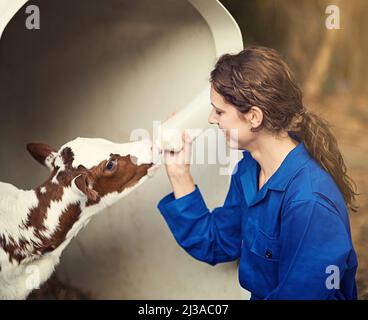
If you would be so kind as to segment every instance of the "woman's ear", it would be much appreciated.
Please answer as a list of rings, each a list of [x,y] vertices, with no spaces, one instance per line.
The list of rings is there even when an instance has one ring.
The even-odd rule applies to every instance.
[[[250,122],[252,129],[256,129],[257,128],[262,124],[263,120],[263,112],[260,108],[256,106],[252,106],[247,114],[248,118],[249,123]]]

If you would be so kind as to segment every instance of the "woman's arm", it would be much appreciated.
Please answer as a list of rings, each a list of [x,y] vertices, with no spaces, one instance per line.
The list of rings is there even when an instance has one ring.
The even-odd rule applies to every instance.
[[[190,152],[191,144],[189,140],[185,140],[185,146],[182,152],[175,154],[166,153],[166,170],[174,192],[166,196],[159,202],[158,207],[169,227],[179,245],[195,258],[213,265],[220,262],[232,261],[236,259],[240,256],[241,244],[241,229],[242,211],[240,206],[240,202],[242,198],[234,174],[231,181],[229,192],[222,207],[215,208],[211,213],[208,209],[198,187],[194,183],[189,171],[190,161]]]

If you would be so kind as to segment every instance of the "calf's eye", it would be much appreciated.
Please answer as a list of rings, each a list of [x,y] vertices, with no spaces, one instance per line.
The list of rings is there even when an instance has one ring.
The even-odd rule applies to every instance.
[[[115,168],[116,164],[116,160],[110,160],[106,165],[106,170],[111,171],[113,171]]]

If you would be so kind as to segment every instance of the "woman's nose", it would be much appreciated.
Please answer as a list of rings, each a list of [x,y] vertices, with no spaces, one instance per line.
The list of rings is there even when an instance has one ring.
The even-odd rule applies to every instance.
[[[209,116],[208,121],[210,124],[218,124],[218,122],[214,116],[212,111]]]

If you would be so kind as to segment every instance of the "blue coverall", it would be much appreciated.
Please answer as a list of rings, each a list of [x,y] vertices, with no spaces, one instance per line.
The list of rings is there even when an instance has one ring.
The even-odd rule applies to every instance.
[[[304,143],[300,142],[286,157],[278,169],[258,191],[258,180],[260,167],[248,151],[243,151],[243,158],[237,165],[231,178],[230,187],[223,206],[209,211],[197,185],[193,192],[177,199],[170,193],[158,202],[158,207],[179,245],[195,258],[213,265],[224,262],[240,259],[238,274],[241,286],[251,292],[251,299],[357,299],[357,293],[355,277],[357,268],[357,257],[352,243],[348,213],[343,197],[330,174],[323,170],[306,150]]]

